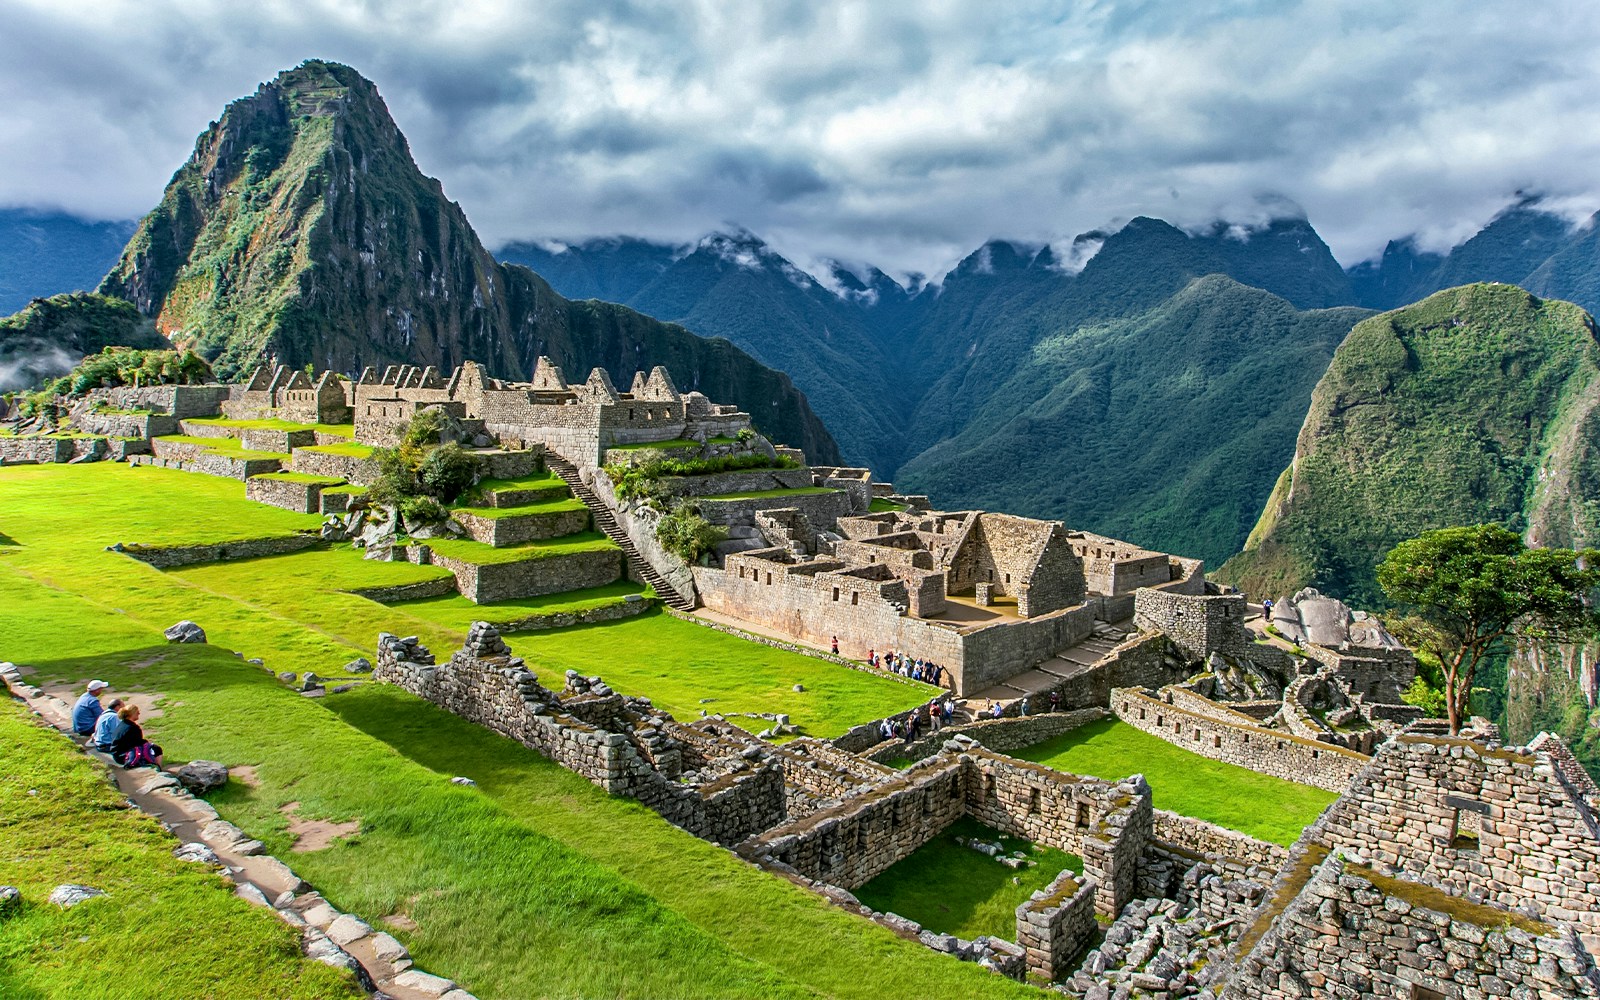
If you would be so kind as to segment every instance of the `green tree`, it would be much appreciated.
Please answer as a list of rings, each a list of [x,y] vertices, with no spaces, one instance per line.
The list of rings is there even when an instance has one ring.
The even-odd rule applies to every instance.
[[[1443,679],[1445,707],[1452,734],[1458,732],[1470,705],[1474,673],[1485,659],[1507,652],[1518,636],[1538,641],[1572,641],[1600,632],[1600,614],[1591,605],[1590,594],[1600,583],[1600,551],[1526,547],[1518,534],[1496,524],[1437,529],[1395,546],[1377,569],[1377,578],[1388,598],[1408,614],[1394,625],[1397,636],[1438,659]]]

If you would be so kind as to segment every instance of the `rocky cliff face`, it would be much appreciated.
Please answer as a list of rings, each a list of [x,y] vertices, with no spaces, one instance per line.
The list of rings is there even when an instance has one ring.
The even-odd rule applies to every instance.
[[[1396,542],[1437,527],[1499,521],[1525,532],[1531,544],[1561,545],[1592,544],[1600,535],[1600,512],[1593,501],[1600,483],[1600,346],[1593,318],[1571,303],[1540,299],[1515,286],[1476,284],[1437,293],[1417,304],[1365,320],[1350,331],[1315,390],[1295,450],[1244,549],[1216,574],[1255,595],[1276,596],[1309,584],[1367,606],[1381,605],[1373,568]]]
[[[268,358],[350,372],[393,363],[435,364],[445,371],[467,359],[481,360],[498,377],[527,378],[538,355],[548,355],[575,374],[599,365],[624,384],[638,368],[667,363],[681,386],[747,408],[768,437],[804,448],[815,462],[838,461],[837,444],[790,381],[724,342],[709,341],[615,305],[568,302],[528,269],[499,263],[483,248],[459,206],[447,199],[438,180],[422,175],[375,87],[348,66],[308,61],[233,104],[197,141],[193,157],[175,174],[158,206],[144,220],[100,289],[130,300],[176,343],[197,348],[226,377]]]

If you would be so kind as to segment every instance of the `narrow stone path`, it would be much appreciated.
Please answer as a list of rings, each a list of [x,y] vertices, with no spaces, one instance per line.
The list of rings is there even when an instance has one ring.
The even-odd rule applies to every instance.
[[[686,613],[693,612],[696,605],[667,582],[639,552],[626,530],[621,527],[610,507],[582,481],[580,473],[573,464],[548,451],[545,456],[545,464],[566,483],[576,498],[583,502],[590,512],[595,525],[621,548],[630,567],[636,576],[653,588],[662,601],[670,607]]]
[[[235,887],[235,894],[255,905],[271,908],[282,920],[300,929],[306,956],[355,972],[374,997],[395,1000],[476,1000],[449,980],[414,968],[408,951],[398,940],[350,914],[338,912],[278,858],[263,854],[263,845],[223,819],[208,802],[189,793],[172,773],[148,768],[123,769],[106,754],[85,747],[84,752],[103,766],[120,791],[140,810],[156,819],[182,844],[202,844],[209,848]],[[0,684],[69,740],[71,707],[66,701],[27,682],[12,664],[0,662]]]

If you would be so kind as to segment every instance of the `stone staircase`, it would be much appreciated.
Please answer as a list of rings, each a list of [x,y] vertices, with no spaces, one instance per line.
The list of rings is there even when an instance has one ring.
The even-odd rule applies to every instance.
[[[650,586],[665,604],[678,611],[688,613],[694,610],[695,604],[683,596],[663,578],[639,552],[628,533],[619,524],[612,509],[583,482],[577,468],[566,460],[547,452],[545,458],[545,465],[566,483],[574,496],[584,504],[590,512],[595,526],[620,547],[633,573]]]
[[[970,696],[969,703],[980,715],[996,701],[1008,705],[1025,697],[1040,696],[1068,680],[1094,669],[1099,660],[1128,638],[1132,631],[1131,619],[1116,623],[1097,622],[1092,633],[1073,646],[1066,649],[1032,669]],[[1036,701],[1030,705],[1030,712],[1044,711],[1046,703]]]

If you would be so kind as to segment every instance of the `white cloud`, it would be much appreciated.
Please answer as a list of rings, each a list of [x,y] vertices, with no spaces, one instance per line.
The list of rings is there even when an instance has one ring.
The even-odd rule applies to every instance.
[[[1443,246],[1471,234],[1521,189],[1558,197],[1574,216],[1600,202],[1599,20],[1580,2],[1487,5],[1325,0],[1198,5],[1173,2],[1029,3],[989,6],[941,0],[920,3],[555,0],[543,4],[264,0],[254,3],[0,0],[0,204],[56,207],[99,218],[142,213],[226,102],[308,56],[349,62],[378,83],[423,169],[440,177],[491,244],[510,239],[568,240],[622,233],[681,243],[733,221],[759,233],[792,259],[875,263],[894,274],[939,273],[990,237],[1061,244],[1074,234],[1143,213],[1193,227],[1220,217],[1252,226],[1285,201],[1299,205],[1346,264],[1376,253],[1387,239],[1416,231],[1424,245]]]

